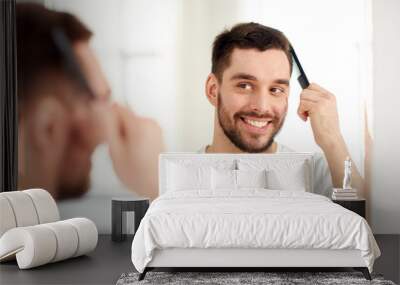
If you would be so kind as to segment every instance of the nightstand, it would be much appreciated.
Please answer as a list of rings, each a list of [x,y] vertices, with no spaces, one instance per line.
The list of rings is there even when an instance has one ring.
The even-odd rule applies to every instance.
[[[347,200],[340,200],[332,199],[333,202],[338,204],[347,209],[352,211],[365,218],[366,206],[366,201],[365,199]]]
[[[123,234],[123,216],[124,212],[134,212],[134,220],[135,231],[138,229],[139,225],[147,210],[149,206],[149,198],[112,198],[112,240],[120,242],[126,239],[126,234]]]

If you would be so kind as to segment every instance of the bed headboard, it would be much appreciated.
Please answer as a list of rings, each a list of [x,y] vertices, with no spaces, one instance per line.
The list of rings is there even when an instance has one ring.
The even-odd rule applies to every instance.
[[[313,184],[314,162],[312,153],[294,153],[260,154],[230,154],[226,153],[212,154],[186,153],[162,153],[159,157],[159,194],[161,195],[167,191],[167,172],[169,163],[175,163],[183,165],[197,166],[201,167],[202,166],[225,167],[228,165],[232,165],[233,169],[238,169],[238,165],[242,164],[251,165],[254,163],[261,163],[270,167],[273,168],[277,165],[282,165],[294,162],[304,163],[306,180],[308,185],[306,191],[313,193]]]

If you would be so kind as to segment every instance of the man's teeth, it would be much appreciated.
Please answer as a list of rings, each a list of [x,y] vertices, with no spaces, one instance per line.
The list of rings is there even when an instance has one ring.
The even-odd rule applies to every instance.
[[[246,119],[245,122],[253,126],[260,128],[264,127],[269,123],[266,121],[258,121]]]

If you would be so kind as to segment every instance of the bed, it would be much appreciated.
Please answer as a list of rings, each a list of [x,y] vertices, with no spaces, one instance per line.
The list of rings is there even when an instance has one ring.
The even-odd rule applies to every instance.
[[[139,279],[143,279],[147,271],[158,268],[230,268],[242,271],[257,268],[351,267],[362,271],[365,277],[369,280],[374,261],[381,254],[366,220],[360,216],[332,202],[329,198],[313,193],[313,155],[308,153],[266,154],[205,154],[169,153],[160,155],[159,166],[159,187],[160,195],[151,205],[137,230],[132,245],[132,262],[140,274]]]

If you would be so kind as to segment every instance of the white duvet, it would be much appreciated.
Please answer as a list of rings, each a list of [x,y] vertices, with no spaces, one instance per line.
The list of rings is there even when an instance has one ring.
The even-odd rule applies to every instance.
[[[183,191],[167,193],[154,200],[142,221],[133,240],[132,249],[132,261],[136,269],[141,273],[151,260],[155,249],[176,248],[289,248],[314,249],[359,249],[366,265],[371,273],[374,261],[381,253],[365,219],[354,213],[334,203],[324,196],[305,192],[251,189],[239,191],[220,191],[212,193],[195,191]]]

